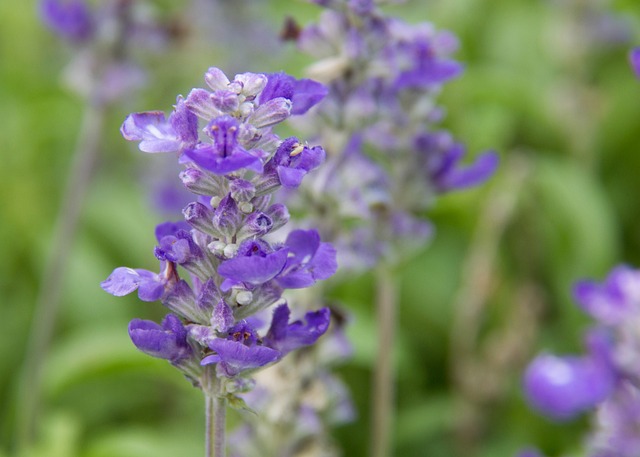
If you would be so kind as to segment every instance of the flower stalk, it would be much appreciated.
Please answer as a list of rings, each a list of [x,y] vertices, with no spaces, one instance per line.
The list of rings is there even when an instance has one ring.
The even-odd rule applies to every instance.
[[[395,381],[394,344],[397,325],[397,312],[399,304],[399,298],[396,277],[391,267],[383,262],[376,270],[376,310],[378,341],[377,355],[374,370],[372,403],[371,452],[371,457],[384,457],[392,455],[392,426],[394,422],[395,411],[394,402]]]

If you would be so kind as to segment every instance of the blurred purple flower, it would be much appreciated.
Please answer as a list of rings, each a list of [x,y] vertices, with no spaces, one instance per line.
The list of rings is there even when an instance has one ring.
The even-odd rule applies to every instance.
[[[605,400],[615,386],[616,376],[609,365],[597,359],[588,356],[578,357],[560,357],[550,354],[542,354],[535,358],[527,368],[524,379],[524,385],[525,393],[530,404],[542,413],[556,420],[567,420],[595,407],[599,403]]]
[[[421,163],[434,184],[441,191],[447,191],[466,188],[478,185],[490,178],[495,173],[500,159],[495,151],[488,151],[478,156],[474,163],[462,167],[459,163],[465,155],[465,147],[459,143],[455,143],[447,132],[436,132],[434,133],[425,133],[417,135],[414,140],[414,145],[419,155]]]
[[[39,6],[41,19],[48,27],[63,38],[75,43],[80,43],[85,42],[91,39],[94,33],[95,29],[94,19],[87,3],[83,0],[41,0]]]
[[[613,269],[602,284],[593,281],[585,280],[576,283],[573,290],[575,299],[579,303],[583,310],[602,323],[608,325],[618,325],[633,315],[640,313],[640,272],[623,265]]]
[[[632,49],[629,54],[629,58],[632,68],[634,71],[637,78],[640,78],[640,47],[635,47],[637,48]]]

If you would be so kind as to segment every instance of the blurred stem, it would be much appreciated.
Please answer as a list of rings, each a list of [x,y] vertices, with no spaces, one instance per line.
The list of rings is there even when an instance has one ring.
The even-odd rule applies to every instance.
[[[463,400],[462,413],[457,429],[458,436],[456,441],[460,455],[471,455],[474,451],[482,424],[478,422],[482,416],[474,413],[475,407],[470,403],[486,401],[483,392],[496,390],[485,384],[488,378],[483,371],[490,371],[478,353],[480,329],[483,322],[482,317],[486,309],[494,282],[494,273],[496,260],[503,235],[516,213],[518,199],[530,172],[530,166],[524,157],[514,154],[504,166],[504,171],[502,180],[487,197],[486,204],[480,213],[480,219],[462,269],[461,284],[454,300],[455,313],[451,335],[450,359],[454,383]]]
[[[372,408],[371,439],[371,457],[386,457],[391,455],[391,427],[394,422],[394,390],[395,372],[393,360],[395,334],[397,323],[398,294],[395,274],[387,263],[383,263],[376,269],[376,299],[378,334],[378,345],[376,363],[374,370]]]
[[[25,450],[32,441],[37,430],[38,411],[42,386],[42,367],[54,332],[65,275],[74,240],[83,203],[99,151],[106,111],[105,107],[102,103],[89,101],[86,106],[81,129],[73,157],[73,161],[56,221],[52,246],[42,275],[42,279],[35,305],[21,376],[17,401],[17,448]]]

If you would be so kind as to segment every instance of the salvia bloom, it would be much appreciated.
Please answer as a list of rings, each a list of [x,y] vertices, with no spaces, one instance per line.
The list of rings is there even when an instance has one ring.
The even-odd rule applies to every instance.
[[[158,111],[133,113],[125,119],[120,131],[127,140],[139,142],[140,151],[151,153],[174,153],[184,168],[180,176],[186,188],[198,197],[183,209],[184,221],[163,223],[156,227],[158,271],[117,267],[101,286],[106,291],[118,297],[136,291],[142,301],[160,301],[171,312],[161,324],[136,319],[129,325],[129,334],[136,347],[147,354],[168,360],[201,388],[208,389],[211,384],[204,367],[211,366],[219,381],[212,395],[227,397],[252,385],[242,378],[279,360],[292,351],[315,343],[329,327],[330,315],[328,308],[308,312],[296,321],[282,296],[284,290],[310,287],[318,281],[329,278],[337,269],[336,252],[330,244],[322,242],[316,230],[293,230],[281,243],[265,238],[287,223],[289,215],[285,205],[271,202],[272,194],[280,187],[296,188],[304,176],[319,166],[325,157],[321,146],[311,147],[296,138],[280,139],[271,128],[294,114],[302,114],[324,97],[326,89],[316,81],[295,79],[283,74],[242,73],[230,80],[219,68],[210,68],[204,75],[208,88],[193,89],[186,98],[180,95],[169,117]],[[272,313],[267,309],[276,304]]]
[[[457,39],[453,34],[436,30],[429,22],[411,25],[399,19],[385,16],[378,5],[386,2],[333,0],[313,2],[325,8],[318,22],[303,28],[296,42],[300,49],[318,59],[308,70],[311,76],[328,84],[329,92],[325,102],[298,123],[320,135],[329,157],[327,166],[306,183],[309,193],[299,206],[311,209],[311,217],[323,235],[337,244],[342,267],[369,268],[382,257],[389,259],[422,244],[433,231],[422,215],[438,194],[479,185],[488,179],[497,168],[498,156],[492,151],[481,154],[469,165],[462,164],[466,149],[447,132],[433,128],[444,116],[435,99],[442,86],[462,74],[463,66],[450,57],[457,47]]]
[[[640,391],[637,386],[640,381],[640,370],[637,363],[640,356],[640,271],[627,266],[617,266],[602,283],[581,280],[574,287],[574,297],[582,309],[596,321],[597,325],[586,334],[587,354],[579,356],[557,356],[549,354],[539,355],[529,366],[525,375],[525,392],[531,405],[547,416],[560,420],[566,420],[588,411],[595,411],[595,430],[588,440],[588,455],[592,457],[604,457],[608,456],[629,457],[640,455]]]

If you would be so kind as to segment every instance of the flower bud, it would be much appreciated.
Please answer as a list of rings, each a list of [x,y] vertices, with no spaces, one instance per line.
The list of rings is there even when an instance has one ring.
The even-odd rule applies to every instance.
[[[220,201],[220,203],[213,213],[213,226],[221,238],[230,239],[233,237],[238,229],[242,219],[242,216],[234,199],[229,194]]]
[[[215,236],[216,234],[212,220],[213,215],[212,211],[204,205],[198,202],[191,202],[182,211],[186,221],[190,225],[200,231]]]

